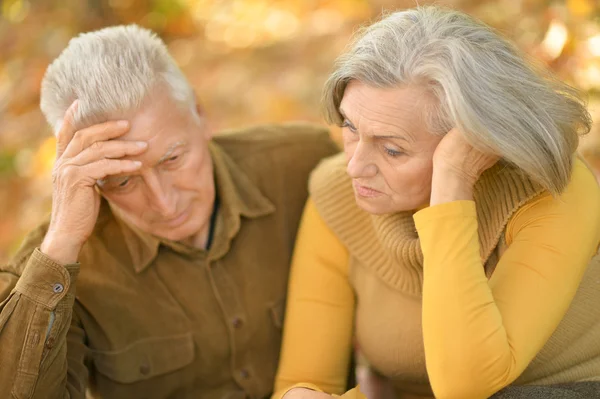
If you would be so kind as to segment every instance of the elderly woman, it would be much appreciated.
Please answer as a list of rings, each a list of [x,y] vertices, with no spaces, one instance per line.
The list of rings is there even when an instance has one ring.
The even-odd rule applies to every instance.
[[[427,7],[394,13],[364,30],[347,53],[341,57],[325,88],[325,107],[329,119],[343,127],[344,153],[324,161],[314,172],[295,253],[275,398],[324,398],[344,393],[354,339],[372,369],[389,379],[397,398],[509,398],[600,397],[600,263],[595,256],[600,240],[600,191],[592,173],[575,155],[579,133],[590,131],[590,117],[576,91],[528,64],[514,47],[487,27],[460,12]],[[344,397],[363,397],[356,388]]]

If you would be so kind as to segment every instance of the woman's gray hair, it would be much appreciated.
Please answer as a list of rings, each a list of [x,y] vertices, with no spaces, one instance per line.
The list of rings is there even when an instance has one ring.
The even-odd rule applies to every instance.
[[[454,127],[459,128],[470,143],[479,149],[497,154],[555,195],[561,193],[569,182],[574,154],[578,144],[578,135],[589,132],[592,122],[584,101],[576,89],[559,81],[549,72],[531,62],[510,43],[484,24],[463,13],[431,6],[426,6],[390,14],[374,24],[359,31],[349,50],[337,60],[336,67],[325,85],[323,100],[327,122],[339,124],[344,120],[339,109],[347,84],[354,79],[374,87],[387,88],[411,85],[425,87],[432,95],[433,99],[424,113],[430,133],[443,135]]]
[[[48,122],[57,133],[66,110],[75,99],[79,100],[77,113],[75,117],[77,125],[81,127],[101,122],[117,115],[123,116],[140,108],[145,100],[152,95],[155,89],[164,88],[178,106],[195,108],[195,98],[193,90],[185,77],[170,55],[163,41],[151,31],[135,25],[110,27],[83,34],[71,40],[66,48],[49,66],[42,82],[40,106]]]

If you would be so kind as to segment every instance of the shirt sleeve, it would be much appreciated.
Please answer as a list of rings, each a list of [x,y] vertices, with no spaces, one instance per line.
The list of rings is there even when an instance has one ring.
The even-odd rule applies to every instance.
[[[348,279],[348,254],[345,248],[320,217],[313,202],[309,198],[300,227],[291,269],[282,349],[273,398],[280,398],[293,387],[304,387],[332,394],[340,394],[345,391],[352,348],[351,342],[352,336],[355,300],[353,291]],[[357,390],[347,396],[352,397]]]
[[[537,198],[521,208],[511,219],[506,231],[507,248],[489,281],[486,277],[480,256],[475,203],[471,201],[459,201],[437,205],[417,212],[414,217],[424,255],[423,330],[427,369],[435,396],[442,399],[454,398],[469,399],[486,398],[512,382],[521,374],[550,337],[565,314],[576,292],[588,263],[597,250],[600,239],[600,192],[593,176],[580,161],[575,166],[571,182],[564,193],[556,199],[547,194]]]
[[[36,248],[28,248],[27,242],[13,263],[0,268],[0,397],[55,398],[84,398],[87,384],[88,372],[83,360],[86,349],[84,343],[84,332],[72,310],[75,298],[75,283],[79,270],[79,264],[59,265]]]

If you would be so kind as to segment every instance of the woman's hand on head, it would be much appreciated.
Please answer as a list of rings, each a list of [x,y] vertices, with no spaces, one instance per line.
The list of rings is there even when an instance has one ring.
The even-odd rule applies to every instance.
[[[500,159],[497,155],[485,153],[473,147],[466,139],[461,131],[457,128],[452,128],[439,143],[436,148],[433,157],[434,170],[441,169],[448,173],[453,173],[462,178],[467,182],[474,185],[483,172],[495,164]]]
[[[430,204],[434,205],[459,200],[473,200],[473,187],[483,172],[494,165],[500,158],[496,155],[483,152],[473,147],[465,138],[460,129],[454,128],[445,135],[437,146],[433,156],[433,167],[432,188]]]

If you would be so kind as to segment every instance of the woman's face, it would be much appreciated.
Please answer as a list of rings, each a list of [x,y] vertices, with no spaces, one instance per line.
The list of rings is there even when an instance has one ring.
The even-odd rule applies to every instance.
[[[408,87],[388,89],[374,88],[355,80],[350,82],[346,88],[340,107],[344,119],[343,128],[344,149],[347,160],[347,173],[352,179],[356,202],[364,210],[373,214],[386,214],[417,209],[428,205],[431,191],[432,161],[434,151],[441,138],[428,132],[423,116],[423,110],[431,99],[423,89],[416,87]]]

